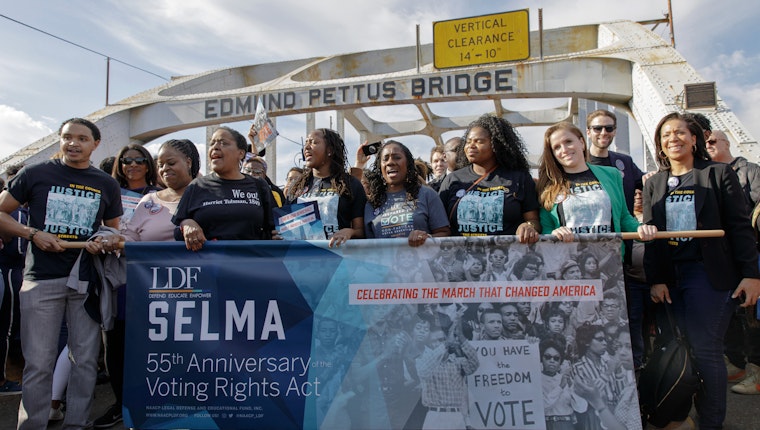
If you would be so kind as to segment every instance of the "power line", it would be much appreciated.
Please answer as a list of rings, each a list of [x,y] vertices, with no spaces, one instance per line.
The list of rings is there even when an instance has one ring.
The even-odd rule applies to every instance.
[[[51,37],[79,48],[111,60],[115,61],[124,65],[149,74],[157,77],[166,81],[170,81],[170,79],[159,75],[150,71],[115,58],[79,44],[43,30],[35,27],[2,14],[0,14],[1,17],[18,24]],[[278,136],[301,147],[303,146],[303,143],[292,140],[283,135],[278,133]],[[252,120],[248,121],[252,123]]]
[[[150,71],[115,58],[109,55],[104,54],[71,41],[55,35],[48,32],[1,14],[0,17],[1,17],[41,33],[90,52],[95,54],[122,64],[157,77],[166,81],[170,81],[170,79]]]

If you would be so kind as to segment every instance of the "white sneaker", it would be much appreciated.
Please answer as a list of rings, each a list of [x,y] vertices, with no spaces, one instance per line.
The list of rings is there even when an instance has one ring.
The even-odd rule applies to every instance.
[[[755,395],[760,394],[760,366],[751,363],[746,364],[746,377],[739,383],[731,387],[731,391],[735,393],[742,394]]]
[[[728,358],[724,354],[724,361],[726,366],[727,372],[727,383],[739,383],[745,378],[746,374],[746,370],[738,367],[732,364]]]
[[[64,419],[64,414],[62,410],[62,406],[57,407],[59,408],[53,408],[51,407],[49,415],[49,421],[59,421]]]

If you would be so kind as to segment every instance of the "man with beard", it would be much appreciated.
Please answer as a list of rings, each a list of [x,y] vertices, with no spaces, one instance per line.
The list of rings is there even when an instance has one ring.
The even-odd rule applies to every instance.
[[[617,121],[615,114],[609,111],[600,109],[592,112],[587,117],[587,137],[589,142],[590,164],[615,167],[620,171],[623,177],[623,188],[629,212],[633,213],[633,200],[635,189],[641,189],[643,174],[629,155],[609,150],[616,135]]]

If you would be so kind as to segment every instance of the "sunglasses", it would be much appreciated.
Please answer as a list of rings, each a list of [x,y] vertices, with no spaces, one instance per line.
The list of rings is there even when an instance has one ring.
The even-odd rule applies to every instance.
[[[608,133],[609,133],[613,132],[616,128],[616,126],[612,125],[608,125],[606,126],[590,126],[589,128],[593,130],[596,133],[600,133],[603,129]]]
[[[130,157],[124,157],[120,159],[121,164],[129,165],[133,163],[133,162],[139,165],[143,165],[147,162],[147,158],[143,157],[138,157],[134,158]]]
[[[561,361],[561,356],[559,355],[548,354],[544,354],[543,356],[544,360],[550,360],[557,361],[557,362]]]

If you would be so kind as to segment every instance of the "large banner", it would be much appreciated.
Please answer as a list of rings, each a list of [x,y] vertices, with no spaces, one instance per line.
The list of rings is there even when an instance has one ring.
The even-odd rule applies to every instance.
[[[612,235],[581,235],[581,242],[565,243],[546,241],[524,246],[511,237],[433,238],[420,248],[410,248],[405,239],[350,241],[338,249],[328,249],[326,241],[207,242],[201,252],[186,251],[183,243],[128,243],[127,334],[124,400],[125,426],[143,429],[248,429],[252,428],[305,429],[591,429],[619,425],[641,429],[628,330],[619,240]]]

